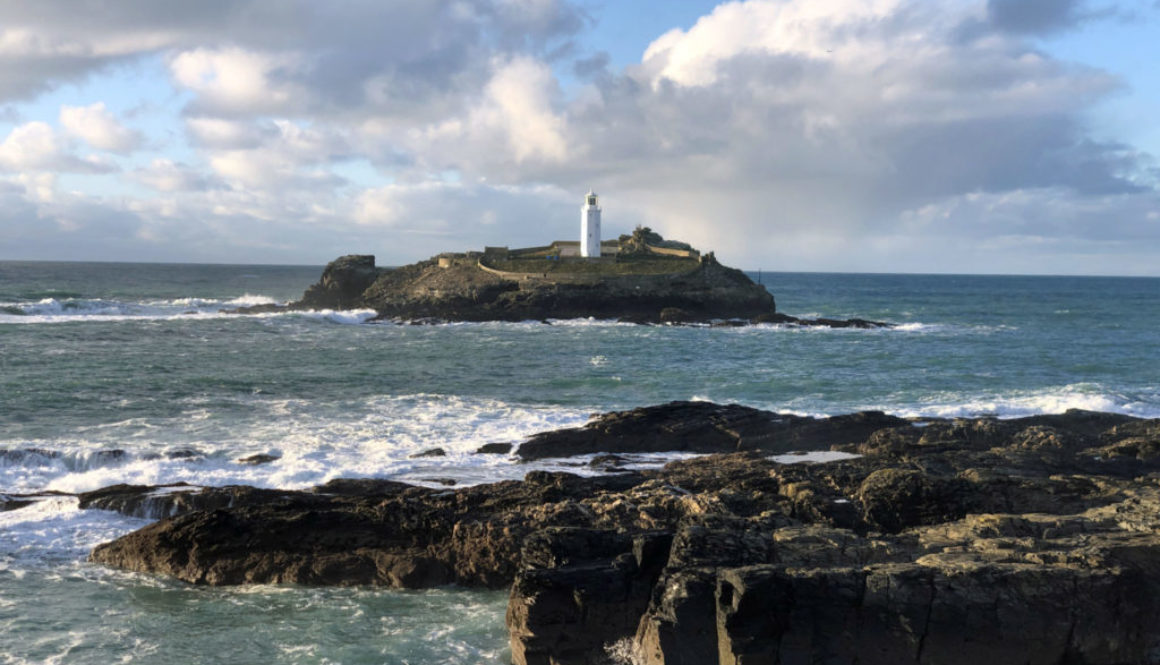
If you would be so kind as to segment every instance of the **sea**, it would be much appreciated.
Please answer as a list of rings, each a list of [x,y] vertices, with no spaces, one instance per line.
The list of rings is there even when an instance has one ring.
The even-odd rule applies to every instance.
[[[507,456],[474,454],[486,442],[517,442],[538,431],[582,425],[594,414],[675,400],[713,400],[820,417],[867,409],[920,417],[993,416],[1002,419],[1078,408],[1160,418],[1160,278],[778,273],[750,273],[776,295],[779,311],[801,317],[864,318],[896,324],[888,329],[833,329],[770,325],[735,327],[633,325],[601,320],[423,325],[370,322],[371,310],[236,315],[226,309],[293,300],[321,275],[319,266],[277,266],[0,262],[0,493],[43,496],[29,507],[0,512],[0,665],[147,663],[501,664],[510,660],[504,621],[506,593],[453,588],[419,591],[281,586],[201,588],[158,577],[114,570],[85,561],[90,548],[146,525],[150,520],[79,508],[73,494],[118,483],[230,485],[304,489],[342,476],[388,478],[435,486],[451,478],[461,485],[521,477],[536,467],[589,473],[581,460],[520,464]],[[236,461],[258,453],[278,457],[270,463],[250,466]],[[661,465],[668,457],[636,458],[641,467]],[[438,446],[445,457],[410,457]]]

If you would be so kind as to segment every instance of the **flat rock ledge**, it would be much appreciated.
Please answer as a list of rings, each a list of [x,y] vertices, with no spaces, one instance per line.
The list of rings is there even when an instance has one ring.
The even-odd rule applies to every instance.
[[[676,403],[602,416],[583,428],[535,436],[516,451],[524,459],[602,452],[709,452],[656,470],[587,477],[533,470],[525,479],[451,490],[417,487],[385,480],[338,480],[310,491],[282,492],[244,488],[111,488],[82,498],[86,507],[141,512],[143,500],[164,519],[95,549],[91,560],[131,570],[165,574],[196,584],[282,583],[427,587],[449,584],[511,589],[507,618],[514,663],[560,665],[626,661],[649,665],[825,663],[830,664],[1131,664],[1160,663],[1160,421],[1081,411],[1013,420],[982,419],[907,421],[872,412],[825,419],[800,418],[726,405]],[[842,450],[861,456],[818,464],[777,464],[769,455],[787,450]]]

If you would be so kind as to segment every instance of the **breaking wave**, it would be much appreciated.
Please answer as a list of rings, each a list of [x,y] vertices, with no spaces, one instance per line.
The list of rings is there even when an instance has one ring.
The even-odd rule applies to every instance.
[[[61,298],[51,297],[33,301],[0,302],[0,324],[9,323],[28,324],[49,323],[102,322],[142,320],[165,320],[200,319],[239,316],[230,310],[243,307],[285,304],[267,296],[251,294],[245,294],[236,298],[222,299],[192,297],[138,302],[96,298]],[[323,319],[337,323],[362,323],[374,317],[376,313],[369,309],[353,310],[275,311],[247,315],[261,317],[290,316]]]

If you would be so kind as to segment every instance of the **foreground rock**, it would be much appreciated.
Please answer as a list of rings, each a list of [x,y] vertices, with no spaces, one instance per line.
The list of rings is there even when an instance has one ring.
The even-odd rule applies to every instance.
[[[527,459],[602,451],[730,450],[667,465],[661,470],[585,478],[563,473],[530,472],[524,481],[438,491],[386,481],[341,480],[309,492],[233,493],[230,507],[187,503],[180,513],[94,550],[92,560],[133,570],[162,573],[200,584],[281,582],[421,587],[451,583],[512,590],[507,618],[515,663],[597,663],[611,648],[647,664],[764,663],[1160,663],[1160,423],[1086,411],[1005,421],[985,419],[914,423],[873,413],[814,420],[714,404],[676,403],[603,416],[584,428],[540,435],[516,451]],[[777,464],[766,455],[791,448],[823,450],[835,448],[862,456],[823,464]]]
[[[866,412],[821,419],[774,413],[737,405],[722,405],[706,402],[673,402],[668,404],[600,415],[583,427],[558,430],[535,435],[521,445],[515,453],[524,461],[598,453],[645,453],[668,452],[719,453],[757,451],[771,454],[813,450],[827,450],[837,446],[862,442],[879,429],[908,425],[906,420],[877,412]]]

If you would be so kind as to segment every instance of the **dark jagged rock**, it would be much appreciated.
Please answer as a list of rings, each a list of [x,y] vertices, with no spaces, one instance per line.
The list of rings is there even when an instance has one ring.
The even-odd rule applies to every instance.
[[[861,442],[878,430],[908,424],[906,420],[877,412],[867,412],[822,419],[772,413],[739,405],[722,405],[706,402],[672,402],[667,404],[604,414],[583,427],[552,431],[535,435],[519,446],[515,454],[524,460],[598,453],[642,453],[675,452],[716,453],[750,450],[771,453],[821,449],[828,450],[832,446]]]
[[[16,494],[0,494],[0,512],[3,512],[20,509],[36,503],[40,497]]]
[[[456,583],[472,586],[500,587],[510,584],[520,564],[519,550],[527,536],[543,526],[576,526],[590,522],[590,511],[579,504],[580,498],[622,490],[642,480],[638,477],[580,478],[571,475],[532,472],[524,482],[509,482],[450,491],[413,487],[381,494],[329,494],[324,491],[279,493],[274,501],[250,501],[237,496],[230,507],[186,513],[161,521],[94,550],[93,560],[133,570],[162,572],[190,582],[208,584],[273,583],[330,584],[376,584],[410,588]]]
[[[52,450],[36,448],[19,448],[17,449],[4,449],[0,450],[0,461],[9,464],[26,464],[31,461],[46,461],[52,459],[60,458],[60,453]]]
[[[119,461],[125,459],[128,454],[125,450],[119,449],[104,449],[93,452],[93,459],[99,461],[104,462]]]
[[[325,268],[319,282],[309,287],[300,300],[292,304],[293,308],[314,309],[348,309],[365,306],[364,293],[379,276],[379,271],[375,265],[375,257],[371,255],[346,255],[329,263]]]
[[[891,328],[894,324],[857,318],[849,319],[839,319],[821,318],[811,319],[795,317],[780,313],[766,313],[753,318],[752,323],[761,324],[776,324],[815,327],[871,329],[876,328]]]
[[[446,491],[377,480],[341,480],[311,491],[249,494],[234,489],[190,491],[186,505],[205,492],[206,507],[170,517],[93,550],[92,560],[133,570],[162,573],[200,584],[279,582],[417,587],[446,584],[512,589],[507,617],[515,664],[601,663],[610,645],[645,665],[823,662],[853,665],[1006,663],[1156,663],[1160,636],[1160,458],[1147,452],[1156,444],[1160,422],[1080,411],[1012,420],[978,419],[935,420],[918,424],[874,412],[827,419],[798,418],[727,405],[674,403],[602,416],[586,427],[533,437],[546,445],[555,438],[569,454],[625,449],[729,451],[670,463],[662,469],[586,478],[560,472],[532,471],[524,479]],[[792,448],[858,450],[863,456],[820,464],[778,464],[767,455]],[[103,495],[104,505],[142,495],[141,488],[113,489]],[[228,507],[208,505],[232,490]]]
[[[170,485],[150,486],[120,484],[77,495],[80,508],[109,510],[133,517],[157,519],[198,511],[223,509],[238,505],[265,505],[286,500],[291,494],[283,491],[263,489],[245,486],[204,487],[180,483]]]
[[[446,451],[438,446],[415,453],[409,456],[411,458],[421,458],[444,457],[447,455]]]
[[[313,489],[316,493],[343,496],[379,497],[399,494],[414,486],[406,483],[384,479],[337,478]]]
[[[241,464],[252,465],[259,465],[271,463],[280,459],[280,455],[260,453],[237,459],[236,461]]]
[[[514,447],[512,443],[499,442],[494,443],[489,443],[479,447],[475,452],[477,454],[509,454]]]

